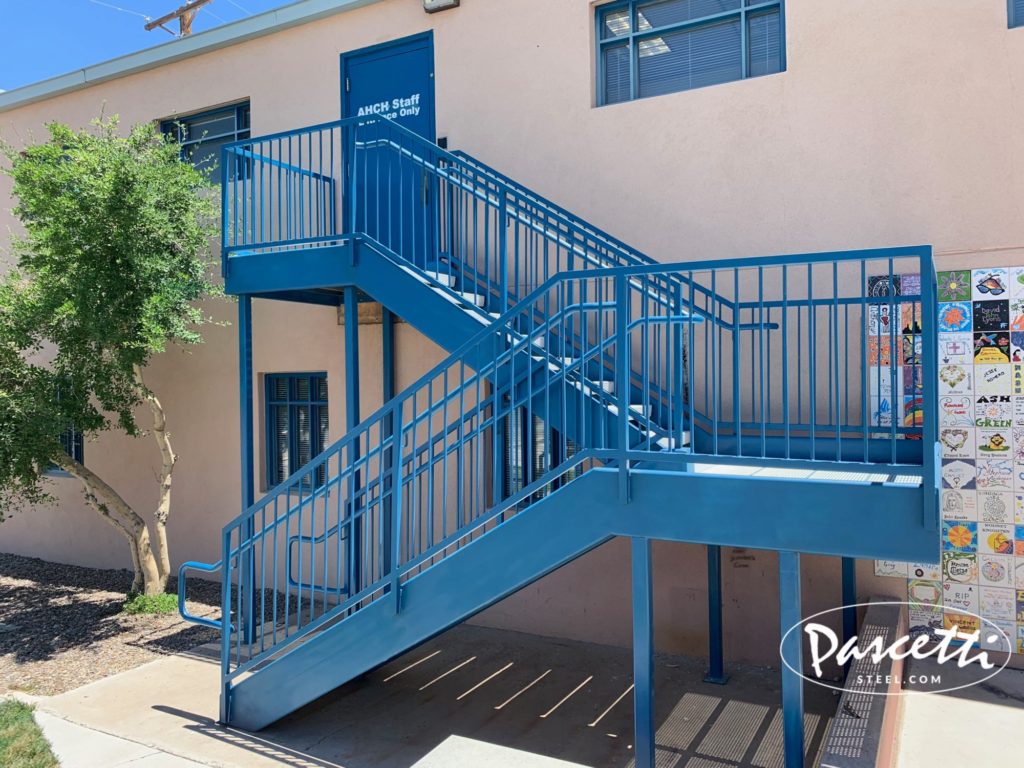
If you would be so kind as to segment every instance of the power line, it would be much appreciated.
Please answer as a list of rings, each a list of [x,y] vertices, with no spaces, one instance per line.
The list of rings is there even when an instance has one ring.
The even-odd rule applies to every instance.
[[[234,0],[226,0],[229,4],[235,7],[247,15],[251,15],[253,13],[247,9]]]
[[[88,0],[90,3],[108,8],[117,11],[134,15],[149,21],[150,17],[140,12],[134,10],[128,9],[99,0]]]
[[[211,11],[210,11],[208,7],[204,7],[199,9],[200,13],[204,11],[209,15],[222,23],[226,23],[226,20]]]

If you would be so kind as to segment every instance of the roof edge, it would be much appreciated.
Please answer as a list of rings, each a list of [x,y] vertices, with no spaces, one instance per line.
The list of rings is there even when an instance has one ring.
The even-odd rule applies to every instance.
[[[381,0],[303,0],[291,4],[182,38],[86,67],[82,69],[0,93],[0,113],[105,82],[213,51],[378,2]]]

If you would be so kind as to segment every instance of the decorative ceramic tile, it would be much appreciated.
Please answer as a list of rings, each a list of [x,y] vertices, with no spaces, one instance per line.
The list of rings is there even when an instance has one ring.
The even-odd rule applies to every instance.
[[[921,321],[922,317],[922,307],[920,303],[915,302],[907,303],[901,305],[901,313],[900,332],[904,334],[920,334],[922,331]]]
[[[1024,297],[1018,297],[1016,298],[1010,298],[1009,307],[1010,331],[1024,331]]]
[[[1012,525],[1003,525],[988,523],[979,523],[978,530],[978,553],[1009,555],[1013,554],[1014,548],[1014,529]]]
[[[892,401],[890,397],[870,397],[870,407],[869,424],[874,427],[891,427],[893,416]]]
[[[1010,361],[1014,363],[1024,363],[1024,330],[1014,330],[1009,334],[1010,340]],[[1020,299],[1021,303],[1024,304],[1024,299]]]
[[[938,355],[940,364],[973,364],[974,356],[974,339],[971,333],[943,333],[938,335]]]
[[[958,490],[976,490],[976,468],[974,460],[956,460],[942,460],[942,488]]]
[[[912,607],[941,606],[943,597],[942,585],[940,581],[936,580],[925,580],[913,579],[908,582],[908,599]]]
[[[952,521],[978,521],[978,511],[977,492],[972,490],[964,490],[942,489],[941,494],[941,509],[942,519]]]
[[[1005,300],[990,300],[988,301],[974,301],[972,305],[972,324],[974,332],[1009,332],[1009,302]]]
[[[974,365],[989,364],[1010,364],[1010,334],[1003,332],[994,332],[974,332]]]
[[[1014,518],[1014,495],[1008,492],[998,491],[977,491],[978,518],[981,523],[1000,525],[1012,525]]]
[[[1010,588],[1014,587],[1013,570],[1013,557],[1006,555],[978,554],[978,580],[980,585],[985,586]]]
[[[969,395],[960,395],[958,396],[944,396],[939,398],[939,421],[941,426],[948,427],[968,426],[966,427],[975,427],[975,407],[974,398]],[[1024,411],[1024,397],[1021,397],[1021,407]]]
[[[984,625],[979,640],[979,647],[983,649],[997,651],[1004,653],[1013,652],[1016,646],[1015,636],[1017,631],[1015,622],[1011,620],[998,620],[984,616],[987,620]]]
[[[1014,621],[1015,617],[1015,593],[1014,589],[995,587],[978,587],[978,602],[979,608],[978,612],[983,618],[995,620]]]
[[[946,581],[943,585],[943,606],[945,612],[964,613],[978,613],[980,605],[979,587],[974,584],[960,584]]]
[[[980,459],[976,462],[976,489],[981,490],[995,490],[1014,491],[1014,465],[1010,459]]]
[[[942,302],[953,301],[966,301],[971,299],[971,273],[967,270],[955,270],[937,273],[938,300]],[[1024,287],[1021,294],[1024,295]]]
[[[951,302],[938,304],[938,332],[943,333],[955,333],[968,332],[972,330],[973,305],[969,302]]]
[[[924,398],[922,394],[915,394],[913,395],[905,395],[903,398],[902,416],[901,425],[908,428],[913,427],[922,427],[924,424]]]
[[[976,442],[975,427],[939,427],[939,439],[942,457],[950,459],[962,459],[975,458],[976,452]]]
[[[882,297],[892,295],[901,295],[901,279],[899,275],[868,276],[868,290],[867,292],[869,297]]]
[[[880,560],[876,560],[874,566],[874,572],[875,576],[886,577],[898,577],[907,578],[908,574],[908,570],[907,563],[898,561]]]
[[[906,365],[901,368],[902,374],[902,390],[905,395],[913,394],[918,395],[923,395],[923,367],[920,365]]]
[[[884,336],[889,335],[891,331],[890,314],[891,306],[887,304],[885,305],[873,305],[868,307],[868,325],[867,334],[870,336]]]
[[[893,339],[888,336],[870,336],[868,340],[867,361],[870,366],[879,366],[887,368],[891,365],[892,360],[891,351]],[[900,337],[895,337],[898,344]]]
[[[995,395],[1008,397],[1012,395],[1012,370],[1010,364],[975,364],[974,369],[974,390],[976,394],[988,396]],[[956,394],[951,388],[948,394]]]
[[[945,582],[953,581],[959,583],[977,583],[979,579],[977,554],[972,552],[942,552],[942,575]]]
[[[1012,456],[1012,428],[978,428],[975,435],[976,439],[977,458],[999,458]]]
[[[1008,298],[1008,270],[1004,268],[987,268],[972,270],[972,296],[973,300],[996,299],[1000,297]]]
[[[981,428],[996,429],[1010,429],[1013,424],[1013,398],[1008,395],[980,395],[975,399],[974,412],[974,425]]]
[[[893,386],[893,380],[892,369],[888,367],[872,366],[868,370],[868,376],[869,394],[873,397],[881,396],[887,398],[891,398]],[[897,382],[901,380],[898,376]]]
[[[920,579],[936,581],[941,580],[942,568],[940,561],[935,563],[908,563],[908,576],[912,579]]]
[[[913,637],[922,634],[927,634],[938,640],[935,630],[942,629],[944,625],[943,612],[941,606],[923,606],[912,607],[908,610],[909,626],[909,634]]]
[[[974,366],[956,365],[942,365],[939,370],[939,392],[940,396],[953,395],[972,395],[974,391]]]
[[[981,620],[975,615],[957,613],[949,610],[944,610],[944,625],[946,630],[956,630],[959,634],[968,635],[980,631]]]

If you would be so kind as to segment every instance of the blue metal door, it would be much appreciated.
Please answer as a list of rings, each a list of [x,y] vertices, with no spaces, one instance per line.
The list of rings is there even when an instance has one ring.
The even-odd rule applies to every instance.
[[[386,140],[388,144],[375,148],[362,145],[346,173],[355,173],[358,228],[420,267],[435,260],[436,212],[434,193],[418,159],[399,152],[403,136],[381,124],[359,133],[363,138]],[[436,138],[432,33],[415,36],[343,54],[341,64],[343,117],[382,115],[433,142]]]

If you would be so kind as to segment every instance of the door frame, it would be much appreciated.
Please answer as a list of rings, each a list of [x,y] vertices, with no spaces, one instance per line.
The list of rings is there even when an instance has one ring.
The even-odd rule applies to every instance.
[[[430,110],[429,129],[430,135],[424,137],[432,143],[436,143],[435,64],[433,38],[433,30],[428,30],[416,34],[340,53],[340,73],[339,82],[341,119],[345,119],[350,109],[350,92],[346,87],[346,82],[352,62],[368,56],[376,56],[391,49],[391,53],[385,55],[397,55],[425,47],[429,52],[432,70],[428,79],[427,93]],[[351,201],[348,195],[342,195],[342,203],[343,230],[348,231]],[[347,183],[349,176],[349,161],[347,153],[343,153],[342,179]],[[438,226],[435,220],[434,227]],[[436,196],[430,198],[434,200]]]
[[[345,52],[340,55],[340,77],[339,81],[340,95],[341,119],[348,117],[350,109],[349,94],[345,87],[346,81],[352,61],[367,56],[374,56],[389,49],[393,49],[389,55],[396,55],[424,47],[428,48],[430,55],[432,72],[429,78],[428,93],[430,108],[430,135],[423,137],[432,142],[436,142],[435,75],[435,66],[433,36],[433,31],[429,30],[421,33]]]

